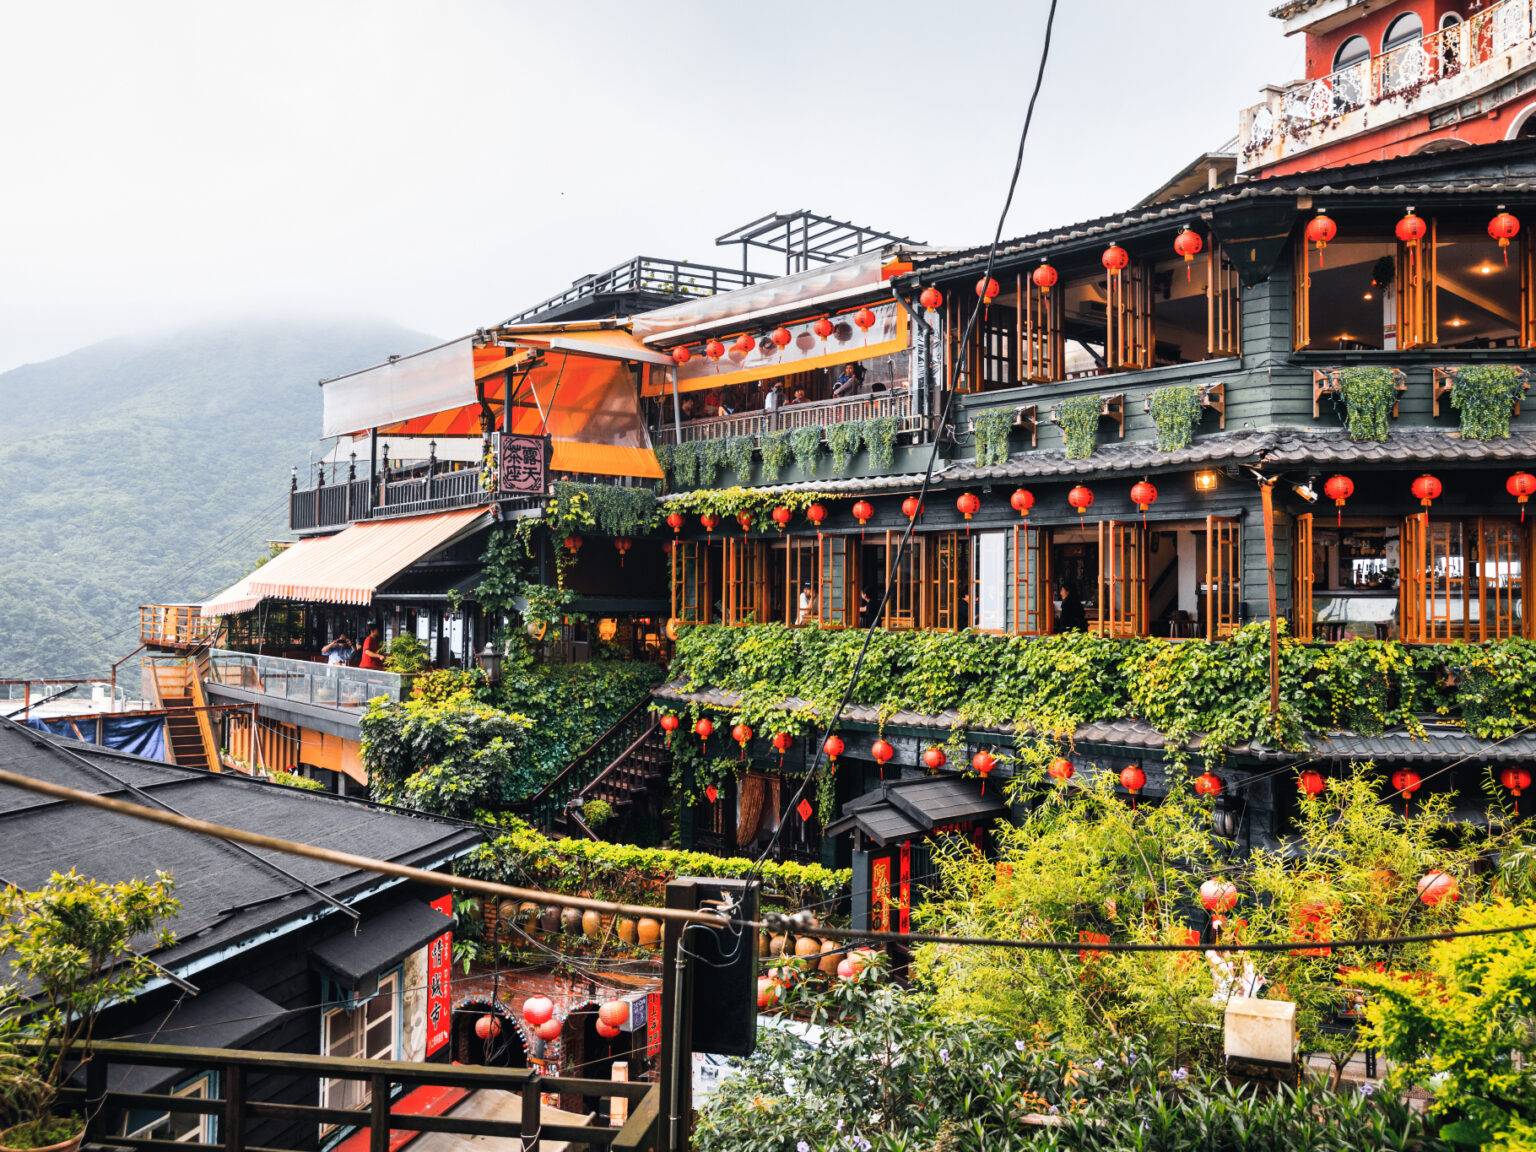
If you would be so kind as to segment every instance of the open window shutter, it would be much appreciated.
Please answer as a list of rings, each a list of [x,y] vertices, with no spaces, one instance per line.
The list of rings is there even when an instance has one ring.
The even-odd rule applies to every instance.
[[[1145,533],[1140,526],[1111,520],[1099,522],[1099,552],[1098,615],[1094,630],[1103,635],[1118,637],[1139,636],[1145,634],[1147,590]]]
[[[900,546],[902,532],[888,529],[885,535],[885,576],[891,587],[886,607],[884,626],[889,629],[900,630],[917,628],[919,620],[919,575],[922,571],[922,538],[914,534],[908,543],[898,562],[897,551]]]
[[[1531,230],[1527,229],[1520,235],[1519,264],[1521,290],[1520,325],[1520,343],[1523,348],[1536,347],[1536,244],[1531,243]]]
[[[1310,325],[1310,291],[1311,285],[1308,246],[1303,235],[1297,239],[1294,252],[1294,308],[1293,325],[1294,347],[1298,351],[1306,348],[1311,344]]]
[[[1416,246],[1399,242],[1397,246],[1397,333],[1399,350],[1430,346],[1437,341],[1436,307],[1437,233],[1435,220],[1429,220],[1427,235]]]
[[[1042,635],[1051,631],[1052,619],[1048,565],[1049,550],[1045,530],[1015,525],[1012,531],[1010,628],[1013,632],[1024,635]]]
[[[1241,597],[1240,575],[1241,567],[1239,523],[1231,517],[1207,516],[1206,579],[1206,637],[1212,640],[1228,637],[1239,627],[1239,609]]]
[[[1213,241],[1206,251],[1207,270],[1208,354],[1212,356],[1238,356],[1241,351],[1240,284],[1237,272],[1226,258],[1220,244]]]
[[[1153,362],[1151,287],[1149,271],[1144,264],[1134,262],[1116,274],[1106,276],[1106,362],[1110,369],[1150,368]]]
[[[1524,570],[1521,562],[1525,539],[1523,527],[1517,522],[1500,518],[1479,518],[1477,525],[1476,567],[1479,628],[1477,638],[1483,640],[1512,638],[1522,635],[1522,599]],[[1473,638],[1469,628],[1467,639]]]
[[[1312,513],[1302,513],[1295,517],[1292,604],[1292,632],[1297,639],[1310,642],[1314,639],[1314,614],[1313,595],[1314,573],[1313,531],[1314,517]]]
[[[1425,534],[1426,514],[1416,513],[1405,518],[1402,525],[1400,548],[1399,606],[1400,636],[1405,642],[1422,642],[1427,639],[1425,574],[1427,565],[1427,552]]]
[[[672,616],[682,624],[699,624],[708,622],[709,604],[707,590],[707,564],[703,543],[688,541],[674,541],[672,552]]]
[[[850,570],[849,537],[824,534],[820,541],[820,578],[818,604],[818,619],[824,627],[847,627],[850,623],[850,589],[855,585]]]
[[[1029,279],[1021,275],[1016,278],[1016,322],[1019,344],[1018,361],[1021,367],[1021,380],[1030,383],[1057,382],[1065,378],[1065,355],[1063,325],[1063,293],[1060,288],[1051,292],[1043,292]]]
[[[946,532],[938,535],[934,541],[933,554],[934,575],[932,583],[934,597],[932,623],[934,629],[944,631],[957,631],[966,626],[964,590],[966,568],[965,557],[965,540],[960,532]]]
[[[741,540],[722,534],[719,543],[721,551],[721,622],[728,625],[740,623],[740,605],[742,597],[741,566]]]

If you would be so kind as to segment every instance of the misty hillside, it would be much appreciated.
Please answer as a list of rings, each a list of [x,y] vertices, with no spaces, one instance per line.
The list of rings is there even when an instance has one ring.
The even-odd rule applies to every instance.
[[[142,602],[202,600],[249,570],[267,540],[286,530],[286,489],[291,465],[304,465],[319,446],[320,380],[434,343],[432,338],[383,321],[284,321],[220,324],[157,337],[113,339],[0,375],[0,489],[6,499],[6,541],[0,552],[0,677],[98,675],[137,644],[137,606]]]

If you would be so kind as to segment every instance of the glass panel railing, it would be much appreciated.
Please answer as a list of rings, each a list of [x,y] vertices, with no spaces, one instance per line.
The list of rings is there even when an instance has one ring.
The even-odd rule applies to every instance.
[[[210,680],[214,683],[261,693],[275,698],[346,710],[363,710],[373,698],[382,696],[391,701],[400,701],[406,680],[397,673],[217,649],[210,652]]]

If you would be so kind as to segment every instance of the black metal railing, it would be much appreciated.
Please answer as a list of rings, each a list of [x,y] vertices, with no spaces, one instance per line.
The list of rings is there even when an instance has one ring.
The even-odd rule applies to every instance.
[[[382,494],[373,511],[374,516],[403,515],[475,506],[489,502],[493,495],[485,489],[480,470],[472,468],[440,472],[429,471],[420,475],[398,478],[391,477],[382,482]]]
[[[355,520],[367,518],[373,508],[369,482],[364,478],[290,491],[289,503],[290,507],[289,522],[291,530],[303,530],[334,526],[343,526]]]
[[[253,1120],[284,1121],[305,1129],[304,1147],[313,1147],[313,1133],[322,1126],[369,1130],[369,1152],[389,1152],[391,1131],[516,1139],[525,1149],[542,1140],[567,1141],[581,1147],[637,1152],[655,1147],[660,1090],[655,1084],[547,1076],[534,1069],[368,1060],[244,1050],[103,1042],[93,1045],[83,1088],[66,1089],[65,1101],[89,1117],[86,1147],[134,1149],[138,1152],[201,1149],[219,1152],[258,1152],[247,1138]],[[517,1093],[522,1106],[519,1119],[413,1115],[392,1110],[394,1089],[427,1086]],[[112,1066],[151,1067],[217,1072],[219,1097],[108,1091],[108,1072]],[[545,1122],[540,1099],[544,1092],[563,1092],[590,1097],[621,1097],[631,1102],[629,1118],[622,1127]],[[217,1118],[216,1141],[176,1141],[118,1134],[116,1121],[127,1111]],[[270,1095],[274,1077],[314,1085],[312,1099],[321,1099],[322,1083],[337,1080],[367,1084],[370,1100],[365,1107],[348,1109],[257,1098],[249,1088],[262,1082]],[[259,1152],[283,1152],[265,1144]]]
[[[578,280],[569,288],[509,318],[505,323],[514,324],[597,295],[631,292],[664,297],[705,297],[741,288],[771,279],[772,275],[725,267],[640,256],[601,272]]]
[[[406,515],[476,506],[489,503],[494,496],[484,489],[480,469],[472,468],[438,471],[429,467],[404,474],[387,474],[379,478],[376,491],[366,478],[291,490],[290,495],[290,529],[297,531],[343,526],[363,519]]]
[[[581,752],[563,767],[558,774],[530,798],[515,806],[515,810],[541,828],[550,829],[576,795],[588,788],[636,745],[647,737],[654,726],[654,720],[649,711],[650,697],[648,693]]]

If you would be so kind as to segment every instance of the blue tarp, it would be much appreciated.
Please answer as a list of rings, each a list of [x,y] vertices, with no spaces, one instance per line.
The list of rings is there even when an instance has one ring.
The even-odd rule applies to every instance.
[[[105,747],[156,760],[167,761],[164,721],[163,717],[148,717],[128,715],[102,715],[98,717],[51,720],[31,717],[25,723],[32,728],[65,738],[100,744]]]

